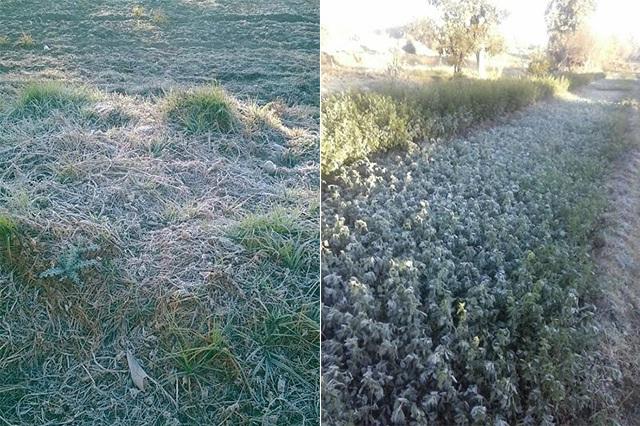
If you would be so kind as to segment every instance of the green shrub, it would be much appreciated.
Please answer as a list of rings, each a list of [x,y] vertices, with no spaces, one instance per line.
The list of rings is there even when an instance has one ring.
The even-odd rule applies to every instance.
[[[210,87],[202,88],[182,93],[172,95],[168,100],[167,114],[170,121],[175,123],[185,129],[188,133],[197,134],[214,131],[227,132],[234,130],[237,121],[235,108],[232,99],[220,86],[215,85]]]
[[[391,148],[405,146],[411,139],[408,111],[391,96],[375,93],[354,93],[340,94],[327,98],[322,105],[323,134],[322,139],[322,154],[321,159],[323,172],[331,172],[335,170],[342,164],[358,158],[363,158],[374,152],[385,150]]]
[[[90,96],[85,90],[68,86],[58,82],[52,81],[27,84],[21,92],[16,103],[14,113],[21,115],[41,115],[49,112],[55,109],[77,109],[89,102]]]
[[[550,75],[552,70],[552,65],[551,61],[547,55],[543,53],[538,53],[533,55],[527,69],[528,73],[536,77],[542,77]]]
[[[421,141],[450,136],[468,128],[472,125],[519,109],[545,97],[564,91],[569,86],[563,78],[546,77],[531,79],[476,80],[463,78],[434,83],[426,86],[413,84],[382,86],[374,92],[352,92],[328,96],[322,103],[322,173],[332,174],[342,165],[391,148],[406,147],[412,141]]]

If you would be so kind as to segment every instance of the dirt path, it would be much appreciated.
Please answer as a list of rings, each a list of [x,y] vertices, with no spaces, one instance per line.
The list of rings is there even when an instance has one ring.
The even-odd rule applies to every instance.
[[[632,108],[628,108],[626,120],[627,129],[626,136],[630,145],[629,151],[621,158],[617,167],[606,187],[611,203],[610,208],[604,218],[604,226],[600,248],[596,251],[596,260],[603,285],[608,285],[611,289],[607,294],[599,309],[604,338],[601,350],[606,360],[613,367],[619,368],[622,374],[622,386],[612,386],[612,392],[617,397],[616,405],[618,406],[612,414],[623,425],[640,425],[640,386],[637,380],[640,367],[640,291],[640,116],[638,105],[634,103]],[[635,80],[628,96],[634,101],[640,100],[640,85]]]

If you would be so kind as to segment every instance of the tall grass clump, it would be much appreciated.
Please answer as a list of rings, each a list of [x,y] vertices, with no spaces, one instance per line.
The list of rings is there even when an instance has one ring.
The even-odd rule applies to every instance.
[[[216,85],[171,95],[168,100],[167,111],[168,120],[183,128],[187,133],[196,134],[211,132],[220,132],[227,133],[233,131],[237,123],[235,104],[232,99],[223,88],[217,85]]]
[[[72,112],[77,111],[90,101],[90,95],[86,90],[79,88],[67,86],[60,82],[52,81],[31,83],[25,86],[20,93],[15,105],[14,114],[21,116],[28,115],[43,115],[54,110],[59,110],[64,109]]]
[[[40,254],[41,248],[36,240],[31,235],[33,230],[19,221],[15,218],[5,214],[0,214],[0,272],[5,272],[10,273],[19,280],[25,283],[31,284],[36,281],[36,270],[42,266],[42,262]]]
[[[373,153],[404,146],[411,142],[451,136],[473,125],[519,109],[541,99],[563,91],[568,87],[564,78],[549,78],[484,80],[458,79],[434,83],[426,86],[407,84],[382,86],[374,92],[350,92],[328,96],[322,103],[323,142],[322,147],[322,172],[329,174],[335,172],[340,166],[368,156]]]

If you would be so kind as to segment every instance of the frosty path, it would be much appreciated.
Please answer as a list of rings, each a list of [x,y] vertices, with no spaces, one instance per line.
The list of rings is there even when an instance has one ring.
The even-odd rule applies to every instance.
[[[600,307],[599,317],[604,326],[602,350],[610,363],[620,369],[623,375],[622,386],[616,389],[621,406],[618,421],[623,425],[637,425],[640,420],[640,390],[636,379],[640,370],[640,360],[638,356],[640,349],[640,269],[640,115],[637,102],[640,97],[640,87],[636,80],[627,96],[635,103],[627,112],[627,131],[625,135],[631,146],[628,153],[621,158],[607,185],[610,203],[607,213],[604,218],[604,229],[600,249],[596,251],[596,257],[602,282],[611,288]]]

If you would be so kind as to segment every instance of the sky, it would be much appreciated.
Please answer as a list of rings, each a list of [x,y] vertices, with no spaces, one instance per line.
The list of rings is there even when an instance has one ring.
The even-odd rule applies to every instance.
[[[387,28],[407,23],[429,14],[433,9],[427,5],[427,0],[322,0],[321,15],[321,25],[330,31],[334,29],[355,33]],[[507,11],[508,15],[502,26],[503,32],[507,39],[518,44],[535,44],[542,45],[546,43],[546,30],[544,14],[548,0],[494,0],[496,4]],[[590,20],[593,31],[604,36],[614,35],[624,39],[632,37],[640,41],[640,26],[637,21],[640,14],[640,3],[635,0],[596,0],[596,10]]]

